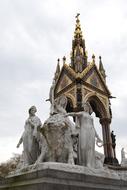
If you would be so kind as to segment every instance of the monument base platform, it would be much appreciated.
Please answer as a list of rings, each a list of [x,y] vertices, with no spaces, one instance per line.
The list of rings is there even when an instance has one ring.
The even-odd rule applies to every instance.
[[[122,190],[120,189],[125,190],[127,189],[127,180],[122,179],[123,173],[122,176],[118,175],[117,171],[111,171],[110,173],[109,169],[102,169],[104,170],[97,169],[93,170],[85,167],[79,166],[74,166],[66,164],[56,163],[44,163],[37,165],[34,169],[33,166],[26,168],[23,170],[13,174],[4,179],[0,179],[0,190]],[[124,173],[124,178],[125,176],[125,171]]]

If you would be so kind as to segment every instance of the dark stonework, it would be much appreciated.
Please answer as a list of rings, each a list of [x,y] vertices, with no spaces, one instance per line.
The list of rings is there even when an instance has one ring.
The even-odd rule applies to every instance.
[[[43,170],[31,172],[17,176],[12,177],[2,180],[0,180],[0,190],[110,190],[116,190],[127,189],[127,181],[120,180],[108,178],[93,176],[88,175],[84,174],[67,172],[58,170],[50,169],[43,169]]]
[[[113,165],[113,158],[111,157],[105,157],[104,162],[104,164],[111,165]]]
[[[104,148],[106,149],[105,153],[105,157],[104,164],[113,165],[113,155],[112,148],[112,144],[110,136],[110,127],[111,119],[107,118],[103,118],[101,119],[100,120],[101,125],[102,123],[102,127],[104,131],[103,135],[104,135],[106,141],[103,143],[105,143],[105,147]]]
[[[117,165],[115,166],[119,165],[119,163],[116,157],[116,150],[115,152],[116,144],[116,135],[114,135],[114,131],[111,132],[111,133],[112,147],[114,156],[113,161],[113,165]]]

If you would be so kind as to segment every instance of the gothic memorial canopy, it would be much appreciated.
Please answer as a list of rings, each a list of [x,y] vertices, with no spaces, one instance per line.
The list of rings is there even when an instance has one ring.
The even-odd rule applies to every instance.
[[[85,44],[85,40],[82,33],[79,17],[80,14],[77,14],[76,18],[76,22],[74,34],[74,37],[72,41],[71,59],[70,64],[66,64],[66,57],[63,57],[63,65],[60,70],[60,62],[59,58],[58,61],[54,78],[55,82],[54,97],[56,98],[64,94],[67,98],[67,102],[66,111],[69,112],[73,111],[75,112],[83,110],[83,102],[89,102],[92,108],[95,113],[96,117],[99,117],[102,128],[103,138],[104,144],[105,162],[110,164],[117,163],[117,159],[115,157],[114,152],[112,149],[112,145],[110,131],[110,125],[112,117],[112,113],[111,109],[110,98],[112,98],[111,94],[107,86],[106,81],[106,75],[101,56],[99,56],[99,69],[97,66],[95,60],[95,55],[92,55],[92,59],[89,63],[86,49]]]

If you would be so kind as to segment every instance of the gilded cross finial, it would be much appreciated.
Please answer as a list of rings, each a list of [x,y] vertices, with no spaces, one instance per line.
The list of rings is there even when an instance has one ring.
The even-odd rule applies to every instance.
[[[76,21],[76,25],[74,34],[74,38],[80,38],[81,37],[82,39],[82,31],[81,30],[79,17],[80,13],[77,13],[76,17],[75,15]]]
[[[81,13],[76,13],[78,14],[74,17],[77,18],[78,20],[78,18],[80,14]]]

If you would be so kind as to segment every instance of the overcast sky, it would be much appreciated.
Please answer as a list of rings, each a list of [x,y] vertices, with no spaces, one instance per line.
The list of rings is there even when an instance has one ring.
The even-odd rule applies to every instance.
[[[49,112],[49,103],[45,102],[48,97],[49,90],[57,62],[57,58],[61,58],[65,55],[69,64],[70,60],[71,43],[75,26],[75,17],[76,13],[80,13],[81,26],[86,43],[86,48],[88,52],[89,61],[93,53],[96,55],[96,63],[98,66],[98,58],[100,54],[107,74],[107,83],[112,95],[118,97],[110,102],[112,103],[113,118],[111,126],[111,130],[114,130],[117,137],[117,156],[120,160],[120,151],[123,146],[127,150],[127,81],[127,0],[40,0],[0,0],[0,89],[0,162],[5,161],[11,157],[13,152],[17,153],[22,151],[22,147],[18,150],[15,148],[22,133],[24,128],[24,123],[28,116],[28,110],[31,105],[36,105],[38,110],[37,114],[43,122],[47,119]]]

